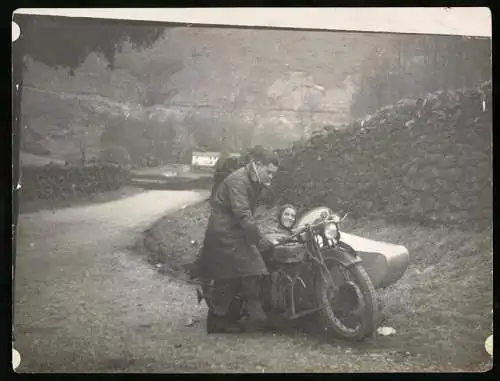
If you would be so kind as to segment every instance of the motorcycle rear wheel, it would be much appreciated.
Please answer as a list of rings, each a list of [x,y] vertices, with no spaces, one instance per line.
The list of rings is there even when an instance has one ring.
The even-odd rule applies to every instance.
[[[351,328],[342,321],[337,309],[338,305],[343,302],[342,300],[332,301],[331,296],[330,288],[322,276],[318,276],[317,289],[317,295],[319,303],[326,306],[318,312],[318,316],[320,327],[324,330],[324,334],[328,337],[336,338],[349,341],[360,341],[373,334],[377,325],[377,318],[379,315],[379,308],[377,294],[372,282],[366,271],[361,264],[356,264],[347,268],[337,263],[329,268],[330,272],[335,267],[340,268],[349,275],[350,280],[345,283],[345,289],[351,293],[356,292],[356,299],[360,299],[357,304],[357,312],[355,316],[358,321],[355,328]]]

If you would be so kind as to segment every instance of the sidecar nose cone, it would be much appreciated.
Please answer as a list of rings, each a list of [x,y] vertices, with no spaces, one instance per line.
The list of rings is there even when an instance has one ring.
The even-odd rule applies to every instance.
[[[342,240],[353,248],[363,260],[362,264],[373,282],[375,288],[382,288],[393,284],[401,278],[409,266],[410,258],[409,253],[407,248],[403,246],[364,238],[346,233],[342,233]]]

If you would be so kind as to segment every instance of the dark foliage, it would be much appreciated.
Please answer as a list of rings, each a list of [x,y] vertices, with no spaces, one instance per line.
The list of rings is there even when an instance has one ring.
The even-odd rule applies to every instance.
[[[130,173],[126,170],[116,165],[99,163],[95,163],[82,167],[61,166],[51,165],[40,167],[24,167],[22,170],[22,181],[23,187],[21,188],[20,197],[25,200],[39,199],[50,200],[65,200],[87,195],[95,194],[100,192],[117,190],[122,186],[128,183],[130,179]]]
[[[115,53],[119,48],[120,43],[127,40],[139,48],[145,48],[150,46],[160,38],[165,30],[164,26],[134,24],[107,20],[78,19],[66,17],[23,15],[17,14],[14,19],[20,27],[24,53],[36,60],[53,67],[61,67],[68,68],[71,74],[92,52],[100,53],[107,59],[111,67],[113,67]]]
[[[347,127],[345,131],[335,131],[317,135],[301,146],[297,145],[292,149],[278,174],[275,192],[282,202],[291,202],[300,206],[326,204],[340,211],[349,211],[352,215],[386,217],[413,220],[429,223],[491,223],[492,203],[492,104],[491,81],[475,88],[431,93],[421,100],[403,100],[392,106],[384,107],[363,122],[358,121]]]

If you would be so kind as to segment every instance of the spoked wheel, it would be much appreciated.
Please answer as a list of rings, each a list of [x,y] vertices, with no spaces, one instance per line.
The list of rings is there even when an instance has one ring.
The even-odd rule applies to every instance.
[[[327,274],[319,275],[317,283],[317,294],[320,304],[324,306],[318,313],[321,326],[324,330],[326,335],[346,340],[357,341],[362,340],[373,333],[376,328],[376,322],[379,308],[377,295],[371,280],[365,270],[359,263],[347,268],[337,263],[332,263],[329,267],[333,288]]]

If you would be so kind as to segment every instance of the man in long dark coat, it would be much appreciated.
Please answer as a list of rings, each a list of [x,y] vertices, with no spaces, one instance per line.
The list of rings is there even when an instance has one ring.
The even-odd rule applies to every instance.
[[[259,326],[266,321],[266,315],[262,307],[260,292],[261,276],[268,273],[265,263],[258,249],[270,244],[262,235],[253,216],[259,195],[264,188],[270,185],[272,178],[278,167],[278,158],[274,153],[263,148],[253,149],[250,163],[228,175],[219,186],[212,201],[212,209],[207,228],[203,247],[196,265],[199,270],[199,276],[206,285],[212,280],[212,285],[205,298],[209,307],[209,314],[207,320],[207,332],[221,332],[234,325],[240,312],[233,310],[236,295],[243,299],[249,322],[254,323]]]

